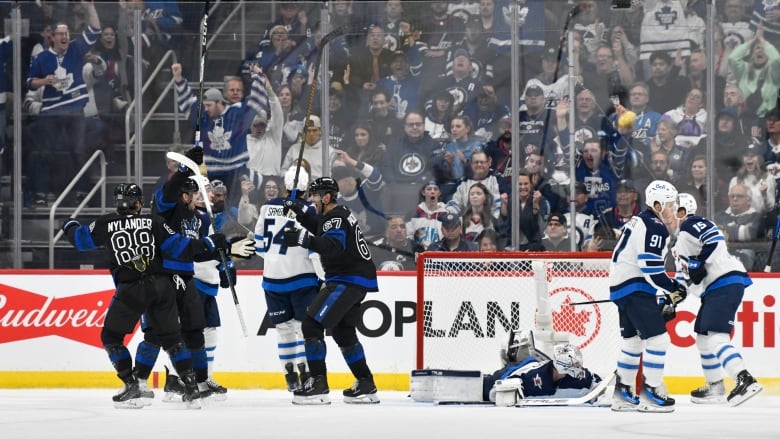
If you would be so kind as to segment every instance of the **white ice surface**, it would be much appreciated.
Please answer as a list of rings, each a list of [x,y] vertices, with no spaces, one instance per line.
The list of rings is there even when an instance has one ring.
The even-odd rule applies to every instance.
[[[328,406],[303,407],[290,404],[290,394],[284,391],[230,390],[228,401],[206,405],[200,410],[185,410],[180,405],[161,402],[162,391],[156,390],[154,405],[138,410],[117,410],[111,403],[112,389],[62,389],[8,390],[0,389],[0,439],[121,439],[125,438],[210,439],[266,438],[341,439],[363,438],[374,439],[436,438],[503,439],[542,438],[602,439],[647,437],[652,438],[752,439],[757,438],[780,438],[780,397],[759,395],[739,407],[694,405],[684,396],[678,396],[676,412],[663,414],[633,413],[615,413],[606,408],[515,408],[475,406],[436,406],[411,401],[404,392],[380,392],[381,404],[360,406],[343,404],[339,390],[331,393],[332,404]]]

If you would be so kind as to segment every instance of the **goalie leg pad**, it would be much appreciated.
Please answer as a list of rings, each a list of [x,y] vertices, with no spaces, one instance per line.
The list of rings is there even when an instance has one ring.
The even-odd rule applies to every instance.
[[[462,402],[483,401],[483,379],[480,371],[466,371],[431,369],[424,369],[411,371],[410,393],[413,400],[419,402],[444,402],[455,401]]]
[[[501,406],[505,407],[514,406],[518,400],[523,398],[522,389],[522,381],[518,378],[510,378],[508,379],[496,381],[493,390],[494,391],[491,399],[495,402],[496,406]]]

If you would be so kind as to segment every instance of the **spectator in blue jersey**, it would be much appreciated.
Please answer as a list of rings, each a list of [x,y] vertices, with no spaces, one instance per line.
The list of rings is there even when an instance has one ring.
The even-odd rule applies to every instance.
[[[576,168],[576,180],[584,183],[588,191],[588,207],[594,212],[600,212],[615,206],[615,188],[619,178],[617,174],[613,169],[608,158],[609,153],[601,141],[596,138],[591,138],[584,141],[581,159]]]
[[[247,150],[247,136],[255,116],[262,110],[269,114],[268,95],[264,86],[261,69],[257,66],[252,66],[252,83],[250,95],[244,106],[228,106],[222,92],[215,88],[210,88],[204,92],[200,122],[196,120],[198,116],[198,98],[190,87],[189,83],[182,75],[182,65],[175,62],[171,67],[176,89],[179,108],[183,113],[188,114],[192,127],[200,127],[200,138],[204,151],[204,161],[210,177],[222,180],[229,187],[228,204],[234,204],[240,196],[240,185],[239,176],[246,171],[249,154]]]
[[[89,99],[82,73],[84,57],[100,36],[100,20],[92,2],[84,2],[88,17],[88,25],[80,37],[71,42],[68,26],[64,23],[56,23],[53,27],[51,37],[51,47],[46,51],[42,52],[33,60],[27,80],[27,86],[31,89],[43,88],[43,98],[38,121],[41,146],[46,152],[37,163],[36,178],[31,180],[32,191],[35,195],[35,205],[46,206],[46,193],[63,188],[86,160],[83,154],[85,127],[84,107]],[[65,177],[59,181],[52,181],[52,173],[56,170],[61,170]],[[80,182],[77,191],[86,192],[89,188],[87,182]],[[55,156],[55,152],[63,152],[68,156],[65,161]]]
[[[507,105],[500,103],[495,88],[492,84],[483,84],[476,100],[468,103],[464,109],[463,114],[469,116],[474,124],[474,135],[484,142],[488,142],[493,138],[493,134],[502,118],[510,116],[510,110]]]
[[[452,213],[448,213],[438,218],[441,223],[441,233],[443,237],[440,240],[433,243],[428,247],[427,251],[477,251],[476,243],[466,240],[463,234],[463,229],[460,216]]]
[[[408,111],[418,108],[421,104],[420,93],[421,87],[420,68],[422,61],[416,46],[408,50],[414,55],[414,61],[417,67],[414,71],[410,67],[410,61],[406,52],[399,50],[394,52],[389,66],[391,71],[390,75],[381,78],[377,84],[378,88],[386,90],[391,95],[390,102],[391,113],[395,115],[396,119],[402,119]]]
[[[646,83],[642,82],[636,82],[629,87],[629,107],[637,116],[632,134],[632,138],[642,142],[646,146],[643,150],[644,153],[648,152],[650,146],[651,138],[655,136],[657,124],[663,115],[649,107],[649,89]]]

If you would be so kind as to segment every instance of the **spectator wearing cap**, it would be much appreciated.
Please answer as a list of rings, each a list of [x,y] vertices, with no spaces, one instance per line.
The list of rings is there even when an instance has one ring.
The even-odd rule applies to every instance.
[[[461,41],[455,43],[447,52],[447,58],[445,67],[445,71],[451,71],[454,58],[456,53],[460,54],[464,52],[467,54],[471,62],[474,76],[482,82],[492,83],[494,76],[494,65],[497,55],[495,50],[488,45],[488,37],[483,31],[482,22],[477,18],[473,18],[466,21],[464,37]]]
[[[589,251],[597,251],[601,250],[602,241],[600,237],[594,235],[596,226],[598,222],[598,215],[588,209],[587,205],[588,197],[588,192],[584,183],[576,181],[574,198],[570,196],[567,189],[567,202],[575,201],[575,210],[574,221],[577,247]],[[566,218],[567,224],[571,224],[572,218],[571,212],[567,212],[562,215]]]
[[[378,83],[378,88],[388,91],[391,95],[390,102],[390,109],[397,119],[401,119],[409,110],[418,108],[421,103],[420,97],[421,83],[420,70],[422,61],[417,47],[414,46],[408,50],[415,54],[415,59],[416,68],[413,70],[410,66],[409,58],[406,52],[402,50],[397,50],[393,53],[390,65],[390,74],[380,79]]]
[[[302,143],[294,143],[287,152],[282,162],[282,169],[288,169],[300,155],[301,147],[303,147],[303,158],[309,163],[311,170],[310,175],[312,180],[323,176],[323,147],[321,139],[322,134],[321,129],[321,122],[319,116],[311,115],[307,125],[304,130]],[[329,149],[328,159],[331,163],[336,157],[335,150]]]
[[[774,209],[776,205],[775,192],[775,180],[774,176],[768,174],[765,167],[762,147],[758,144],[750,143],[744,147],[742,154],[742,167],[738,170],[736,175],[732,177],[729,183],[729,191],[737,185],[742,185],[748,188],[750,192],[751,207],[757,212],[762,215],[766,215]]]
[[[364,234],[371,236],[379,236],[383,234],[386,222],[379,192],[383,184],[381,174],[378,169],[364,162],[359,162],[342,153],[338,159],[334,161],[330,176],[338,183],[340,196],[339,204],[348,207],[359,223]]]
[[[499,102],[495,87],[491,84],[483,84],[476,100],[467,104],[463,111],[463,114],[469,116],[473,122],[475,127],[474,135],[485,143],[489,142],[493,137],[494,133],[499,122],[502,118],[510,116],[510,108],[505,104]]]
[[[428,251],[477,251],[477,245],[463,238],[463,231],[461,217],[452,213],[448,213],[438,218],[441,222],[441,232],[443,237],[439,240],[433,243],[428,247]]]
[[[632,180],[622,179],[617,183],[616,190],[616,204],[614,207],[604,210],[600,219],[604,221],[606,225],[614,229],[619,229],[634,216],[638,215],[640,212],[639,196]]]
[[[298,2],[294,1],[284,1],[279,3],[279,8],[276,20],[269,24],[264,34],[263,38],[268,39],[272,34],[274,30],[280,27],[287,31],[291,39],[291,44],[297,46],[309,35],[313,34],[318,24],[317,21],[312,19],[307,8],[302,8]]]
[[[446,209],[446,204],[441,201],[441,191],[439,185],[435,180],[431,180],[423,186],[420,192],[420,197],[422,200],[417,206],[414,214],[408,223],[407,228],[410,238],[425,249],[442,237],[440,217],[448,213]]]
[[[282,106],[267,77],[264,77],[264,85],[268,98],[267,102],[270,109],[263,108],[258,111],[253,120],[250,132],[246,137],[247,150],[249,155],[247,166],[249,174],[258,186],[267,178],[273,176],[281,176],[282,148],[282,141],[284,122]]]
[[[181,64],[174,63],[171,68],[174,78],[179,110],[188,115],[193,127],[200,127],[200,138],[204,151],[204,161],[210,178],[219,179],[225,182],[230,190],[228,197],[230,203],[235,203],[240,195],[239,175],[245,173],[249,155],[247,148],[247,134],[255,117],[262,110],[268,112],[268,95],[264,86],[265,80],[259,67],[252,66],[252,85],[249,98],[244,106],[226,106],[227,101],[222,92],[215,88],[206,89],[203,96],[201,120],[197,121],[199,103],[187,80],[183,77]]]
[[[680,97],[685,96],[690,88],[690,83],[684,78],[679,76],[679,68],[673,66],[672,58],[666,51],[660,50],[649,54],[650,74],[647,84],[649,89],[649,106],[660,113],[664,113],[678,106]]]
[[[528,135],[541,139],[544,132],[546,123],[552,123],[552,120],[547,120],[547,115],[545,91],[541,85],[532,80],[525,89],[522,98],[525,101],[524,108],[522,106],[519,113],[519,135],[521,138]],[[554,137],[551,133],[548,138]]]
[[[545,251],[566,252],[571,251],[571,243],[569,239],[566,218],[563,214],[557,213],[552,213],[548,219],[544,235],[542,239],[541,243]],[[575,244],[575,250],[580,252],[581,248]]]
[[[372,260],[380,271],[413,271],[416,267],[416,254],[425,251],[423,247],[408,237],[406,219],[401,215],[394,215],[388,215],[384,235],[377,239],[371,241],[371,254]]]

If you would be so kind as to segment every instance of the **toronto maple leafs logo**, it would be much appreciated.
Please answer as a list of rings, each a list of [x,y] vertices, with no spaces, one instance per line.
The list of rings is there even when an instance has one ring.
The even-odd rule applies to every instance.
[[[658,24],[665,27],[666,31],[677,22],[678,15],[677,11],[672,10],[671,6],[662,6],[659,11],[655,13],[655,18]]]
[[[232,131],[226,131],[222,126],[216,125],[208,134],[210,142],[210,148],[215,151],[225,151],[231,149],[231,145],[229,140],[232,135]]]

